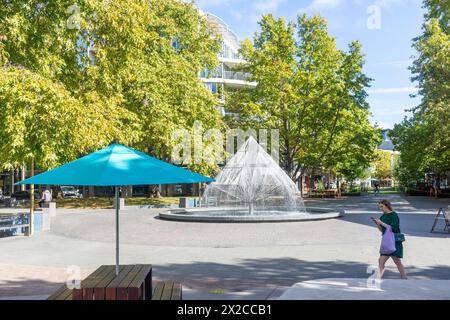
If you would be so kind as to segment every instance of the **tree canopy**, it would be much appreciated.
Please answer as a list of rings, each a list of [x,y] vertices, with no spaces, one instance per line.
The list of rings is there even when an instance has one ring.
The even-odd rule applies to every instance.
[[[419,94],[422,98],[420,104],[411,110],[412,115],[401,123],[396,125],[390,135],[397,149],[401,152],[400,163],[398,170],[399,179],[405,183],[423,176],[423,174],[432,171],[439,174],[450,169],[450,126],[450,30],[449,26],[450,6],[449,1],[429,0],[423,2],[427,10],[423,27],[423,34],[415,39],[413,45],[417,52],[417,56],[411,69],[413,75],[412,80],[418,82]]]
[[[366,89],[371,81],[362,71],[364,61],[360,43],[355,41],[350,44],[347,52],[336,48],[335,39],[329,35],[326,22],[321,16],[314,16],[310,18],[304,15],[299,16],[296,23],[286,22],[284,18],[275,18],[269,14],[262,17],[259,23],[261,30],[254,35],[253,41],[247,40],[243,42],[242,54],[247,63],[239,67],[252,75],[249,80],[257,82],[256,88],[233,93],[227,107],[241,115],[237,122],[244,126],[248,126],[280,129],[280,143],[282,166],[296,180],[299,174],[312,167],[320,167],[334,170],[338,175],[353,175],[368,167],[375,156],[375,148],[380,140],[379,131],[371,126],[368,119],[369,114]]]
[[[171,138],[172,130],[192,127],[195,120],[201,121],[205,129],[221,125],[221,117],[216,108],[217,100],[203,85],[198,77],[199,71],[205,67],[213,68],[217,63],[217,55],[220,49],[220,38],[208,30],[205,20],[192,4],[174,0],[120,0],[116,1],[94,0],[66,1],[33,1],[8,1],[0,7],[0,33],[7,39],[0,39],[0,62],[4,69],[1,76],[2,86],[0,90],[0,118],[7,122],[7,128],[0,129],[0,141],[17,141],[1,149],[0,162],[5,166],[24,162],[31,156],[45,168],[57,165],[95,148],[102,147],[113,141],[125,143],[167,160],[175,143]]]

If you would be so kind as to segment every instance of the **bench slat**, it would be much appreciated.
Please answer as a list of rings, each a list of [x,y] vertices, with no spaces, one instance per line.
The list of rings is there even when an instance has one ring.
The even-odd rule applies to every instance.
[[[103,300],[107,299],[106,295],[107,291],[108,290],[106,290],[109,285],[116,277],[116,267],[114,266],[106,266],[105,275],[102,280],[97,283],[94,287],[94,295],[95,300]],[[119,275],[125,268],[125,266],[120,266],[119,269]]]
[[[51,295],[46,299],[48,300],[71,300],[72,298],[72,290],[67,288],[66,284],[65,284],[59,288]]]
[[[182,288],[180,283],[174,283],[172,294],[171,300],[182,300]]]
[[[162,295],[164,288],[164,283],[158,283],[155,288],[154,293],[152,297],[152,300],[161,300]]]
[[[93,300],[95,292],[94,288],[106,278],[112,270],[110,266],[106,266],[102,265],[86,278],[82,282],[81,280],[80,289],[74,289],[73,296],[73,300]],[[104,297],[104,291],[103,294]]]
[[[145,299],[152,299],[152,265],[141,265],[141,269],[134,279],[129,283],[128,290],[129,299],[140,299],[145,297]]]
[[[117,277],[114,273],[114,279],[107,285],[105,289],[106,291],[106,300],[115,300],[119,297],[117,297],[118,291],[120,291],[121,299],[126,299],[126,294],[127,296],[126,289],[124,293],[123,290],[118,290],[119,286],[119,285],[135,267],[135,266],[130,265],[126,265],[124,269],[120,271],[118,276]]]
[[[153,265],[139,265],[141,266],[141,270],[139,272],[135,277],[129,284],[129,287],[138,287],[145,279],[147,275],[151,272],[152,266]]]
[[[73,290],[71,290],[67,288],[66,287],[66,291],[63,292],[59,298],[59,300],[72,300],[72,296]]]
[[[180,283],[170,282],[160,282],[156,284],[153,296],[152,295],[152,300],[181,300],[182,298],[182,287]]]
[[[117,286],[122,288],[126,288],[130,287],[130,286],[133,281],[137,276],[139,274],[143,267],[142,265],[134,265],[131,271],[124,277],[122,279],[118,285]]]
[[[161,300],[171,300],[173,288],[173,282],[166,282],[164,286],[164,289],[161,298]]]
[[[104,278],[94,286],[94,296],[95,300],[104,300],[106,297],[106,288],[112,280],[113,281],[116,276],[115,271],[115,266],[106,266],[106,270],[104,272],[106,273]],[[119,273],[123,271],[124,267],[125,266],[120,266],[119,269]]]
[[[63,291],[67,289],[66,285],[64,283],[64,285],[60,287],[53,293],[46,299],[48,300],[56,300],[56,299]]]
[[[143,268],[144,270],[144,265],[134,265],[132,270],[124,277],[117,287],[117,299],[124,300],[135,300],[139,299],[141,288],[143,287],[145,280],[145,276],[140,278],[139,276]],[[130,285],[137,279],[141,282],[135,282],[138,284],[134,287]],[[136,278],[138,277],[141,279]]]

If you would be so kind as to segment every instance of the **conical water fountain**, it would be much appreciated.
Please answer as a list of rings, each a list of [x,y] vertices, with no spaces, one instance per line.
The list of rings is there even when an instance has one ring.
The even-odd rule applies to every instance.
[[[249,137],[216,177],[215,181],[208,186],[201,201],[201,207],[181,209],[177,209],[158,214],[161,218],[173,220],[213,222],[272,222],[285,221],[316,220],[340,217],[344,211],[319,208],[306,208],[297,186],[272,158],[258,143],[253,137]]]
[[[306,213],[300,193],[296,185],[282,169],[278,165],[268,153],[263,149],[253,137],[250,137],[230,160],[218,175],[215,182],[211,183],[205,190],[205,194],[201,202],[203,207],[213,208],[218,211],[223,211],[227,214],[240,215],[268,215],[297,214]]]

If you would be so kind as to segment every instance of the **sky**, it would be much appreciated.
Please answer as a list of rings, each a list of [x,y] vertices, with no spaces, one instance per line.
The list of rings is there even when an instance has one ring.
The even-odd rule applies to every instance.
[[[259,30],[258,21],[262,14],[271,12],[278,17],[284,16],[288,21],[295,21],[297,14],[305,13],[309,15],[317,13],[327,19],[330,34],[335,38],[339,48],[345,50],[351,41],[358,39],[362,44],[366,62],[364,69],[365,74],[374,80],[368,90],[369,95],[368,100],[372,113],[371,122],[383,128],[392,128],[394,124],[402,121],[404,117],[411,114],[407,110],[417,105],[420,101],[420,97],[410,98],[417,92],[416,83],[410,82],[411,75],[408,68],[411,64],[416,53],[412,47],[412,39],[421,34],[424,11],[421,0],[252,0],[195,0],[196,4],[201,10],[215,14],[224,20],[240,39],[251,38],[255,32]]]

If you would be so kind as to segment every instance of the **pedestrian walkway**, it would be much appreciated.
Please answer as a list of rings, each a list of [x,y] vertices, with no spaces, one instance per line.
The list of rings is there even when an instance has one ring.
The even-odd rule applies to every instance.
[[[370,279],[355,279],[349,278],[345,279],[333,278],[326,279],[314,280],[297,283],[283,293],[278,299],[283,300],[382,300],[420,300],[424,299],[431,300],[450,300],[450,280],[413,280],[391,279],[381,280],[378,284]]]
[[[183,284],[185,299],[274,299],[295,283],[330,278],[353,278],[366,279],[370,276],[367,272],[369,266],[377,265],[380,234],[369,217],[379,215],[376,197],[365,196],[340,199],[307,200],[307,205],[337,207],[351,211],[345,217],[333,220],[289,223],[237,224],[211,223],[187,223],[167,221],[156,218],[160,209],[145,209],[123,210],[120,215],[121,223],[121,262],[125,264],[152,264],[155,281],[173,280]],[[114,210],[68,209],[59,211],[52,219],[51,230],[28,237],[23,236],[0,238],[0,298],[23,297],[37,298],[50,293],[67,280],[67,266],[78,265],[86,276],[101,265],[114,263],[114,237],[115,223]],[[437,202],[430,199],[390,195],[389,199],[401,217],[402,232],[406,234],[404,263],[410,280],[450,280],[450,265],[449,234],[430,233],[435,214],[433,208],[445,205],[444,200]],[[384,279],[396,279],[398,274],[394,264],[389,261]]]

